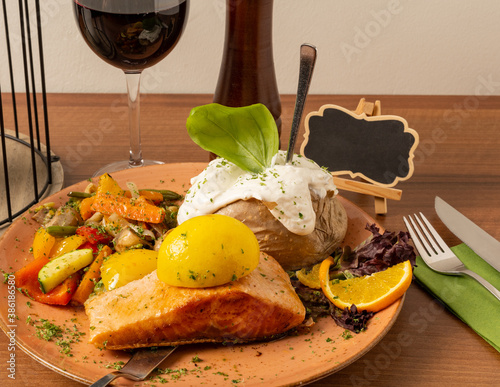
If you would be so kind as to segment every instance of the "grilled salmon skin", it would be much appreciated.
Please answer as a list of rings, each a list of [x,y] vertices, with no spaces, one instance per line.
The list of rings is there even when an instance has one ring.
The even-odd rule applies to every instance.
[[[168,345],[175,345],[206,342],[247,341],[262,339],[272,335],[282,333],[302,323],[305,316],[305,309],[290,283],[289,277],[278,263],[271,257],[261,252],[259,266],[250,274],[228,284],[210,288],[183,288],[170,286],[159,280],[155,271],[139,280],[131,282],[124,286],[102,294],[88,300],[85,304],[85,310],[90,322],[90,333],[89,342],[99,347],[105,347],[109,349],[121,349]]]

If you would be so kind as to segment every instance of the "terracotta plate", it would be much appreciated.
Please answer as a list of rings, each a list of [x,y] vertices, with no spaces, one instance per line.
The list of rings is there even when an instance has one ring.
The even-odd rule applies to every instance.
[[[329,318],[322,319],[308,334],[288,337],[273,342],[241,345],[194,345],[181,347],[168,358],[162,367],[171,369],[169,373],[160,376],[165,379],[180,385],[198,385],[202,380],[205,385],[224,385],[244,382],[246,386],[294,385],[308,383],[333,373],[348,365],[366,353],[378,343],[395,322],[403,303],[401,299],[375,316],[371,321],[367,330],[359,334],[348,335]],[[53,370],[75,380],[89,384],[113,370],[111,366],[127,361],[130,356],[127,352],[100,350],[86,343],[86,335],[81,335],[81,341],[71,344],[71,356],[61,353],[61,347],[54,341],[46,341],[37,337],[36,332],[41,319],[46,319],[64,329],[64,339],[75,338],[73,331],[88,332],[89,326],[83,308],[55,307],[36,303],[16,292],[15,315],[19,318],[14,321],[8,321],[8,284],[0,285],[0,323],[4,331],[14,325],[18,346],[36,360]],[[180,164],[168,164],[123,171],[112,175],[123,187],[127,181],[134,181],[139,188],[168,189],[183,193],[190,187],[190,178],[198,174],[205,167],[206,163],[184,163]],[[0,268],[7,272],[14,272],[33,258],[29,251],[37,225],[28,213],[10,227],[0,241]],[[372,218],[349,201],[341,198],[349,216],[349,226],[345,242],[353,247],[368,237],[370,233],[364,229],[366,224],[375,222]],[[67,188],[45,200],[63,204],[67,199],[66,192],[85,190],[88,180]],[[121,378],[115,381],[115,385],[139,385]],[[35,326],[25,323],[29,317],[36,322]],[[162,381],[156,376],[157,383]]]

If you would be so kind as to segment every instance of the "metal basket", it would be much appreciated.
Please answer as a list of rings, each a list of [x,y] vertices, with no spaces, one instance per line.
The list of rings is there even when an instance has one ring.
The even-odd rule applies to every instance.
[[[32,1],[26,0],[12,1],[2,0],[1,17],[4,25],[0,30],[0,54],[3,58],[0,62],[0,74],[9,74],[9,82],[2,78],[5,85],[0,84],[0,128],[1,132],[0,159],[0,226],[8,224],[38,201],[48,192],[53,180],[53,163],[58,162],[58,157],[51,154],[45,80],[41,22],[39,0]],[[16,76],[14,69],[23,69],[23,76]],[[1,92],[5,86],[10,90],[5,93]]]

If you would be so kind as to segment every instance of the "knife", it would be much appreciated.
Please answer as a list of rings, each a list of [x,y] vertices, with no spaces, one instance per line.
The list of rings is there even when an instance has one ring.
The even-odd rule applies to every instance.
[[[436,196],[435,201],[435,210],[439,217],[448,228],[454,234],[473,250],[473,251],[498,271],[500,271],[500,242],[494,238],[442,199]]]

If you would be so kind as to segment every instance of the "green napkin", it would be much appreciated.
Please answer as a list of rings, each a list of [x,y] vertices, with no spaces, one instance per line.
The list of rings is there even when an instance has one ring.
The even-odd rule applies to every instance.
[[[417,266],[414,270],[414,274],[418,281],[437,298],[441,300],[451,311],[500,352],[500,302],[487,290],[475,280],[466,275],[458,276],[444,275],[431,270],[420,257],[417,257]],[[451,248],[457,256],[468,268],[481,276],[500,290],[500,273],[493,268],[463,243]]]

